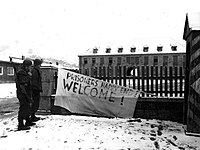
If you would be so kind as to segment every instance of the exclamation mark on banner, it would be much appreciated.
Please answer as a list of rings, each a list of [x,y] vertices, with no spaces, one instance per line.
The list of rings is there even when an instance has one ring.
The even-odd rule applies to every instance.
[[[121,105],[123,105],[124,95],[121,99]]]

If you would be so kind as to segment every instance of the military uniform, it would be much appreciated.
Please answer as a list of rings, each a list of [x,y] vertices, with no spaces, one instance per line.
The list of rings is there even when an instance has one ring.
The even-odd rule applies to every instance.
[[[17,72],[16,79],[17,93],[17,97],[19,100],[20,108],[19,106],[18,117],[18,123],[19,121],[18,129],[21,130],[25,130],[30,129],[29,125],[35,125],[30,121],[31,105],[32,101],[31,96],[31,85],[30,87],[31,78],[29,74],[28,75],[28,70],[24,67],[28,67],[31,66],[32,62],[29,60],[25,60],[23,63],[22,68]],[[26,120],[26,123],[24,124],[23,120]]]
[[[40,99],[40,92],[42,92],[42,86],[41,75],[40,66],[42,62],[41,60],[37,59],[35,59],[34,62],[34,66],[31,73],[32,73],[31,84],[32,82],[32,92],[33,102],[31,112],[31,120],[34,121],[38,121],[39,119],[39,118],[35,116],[35,114],[37,111],[39,107]]]
[[[20,103],[19,112],[19,117],[22,118],[26,118],[29,114],[30,116],[30,104],[32,100],[31,100],[30,83],[30,75],[29,77],[28,73],[21,69],[17,73],[18,82],[17,89],[17,98],[18,98]]]

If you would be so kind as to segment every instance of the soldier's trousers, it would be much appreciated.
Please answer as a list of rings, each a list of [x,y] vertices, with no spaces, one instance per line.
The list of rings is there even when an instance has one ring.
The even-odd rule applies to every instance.
[[[18,119],[25,119],[29,116],[30,116],[31,111],[30,104],[26,97],[27,96],[21,93],[17,92],[17,97],[19,100],[19,105],[20,103],[18,114]]]
[[[38,91],[33,90],[32,92],[32,96],[33,100],[31,111],[31,115],[34,115],[37,111],[39,107],[40,99],[40,92]]]

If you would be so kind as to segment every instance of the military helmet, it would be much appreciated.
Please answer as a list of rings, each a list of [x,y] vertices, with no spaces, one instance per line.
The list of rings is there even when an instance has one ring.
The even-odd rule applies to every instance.
[[[35,66],[40,65],[42,64],[42,60],[40,59],[36,59],[35,58],[34,63]]]
[[[28,67],[32,65],[32,61],[28,59],[26,59],[23,61],[23,65]]]

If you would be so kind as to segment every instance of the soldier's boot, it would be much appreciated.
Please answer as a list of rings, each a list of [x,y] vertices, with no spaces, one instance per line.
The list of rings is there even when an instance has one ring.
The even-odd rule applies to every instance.
[[[31,128],[29,126],[25,126],[23,122],[23,119],[19,118],[18,121],[18,128],[19,132],[21,130],[29,130]]]
[[[40,120],[40,118],[35,116],[35,114],[32,114],[31,117],[31,121],[36,122]]]
[[[28,118],[27,116],[25,125],[28,126],[32,126],[37,124],[33,122],[32,122],[29,116]]]

